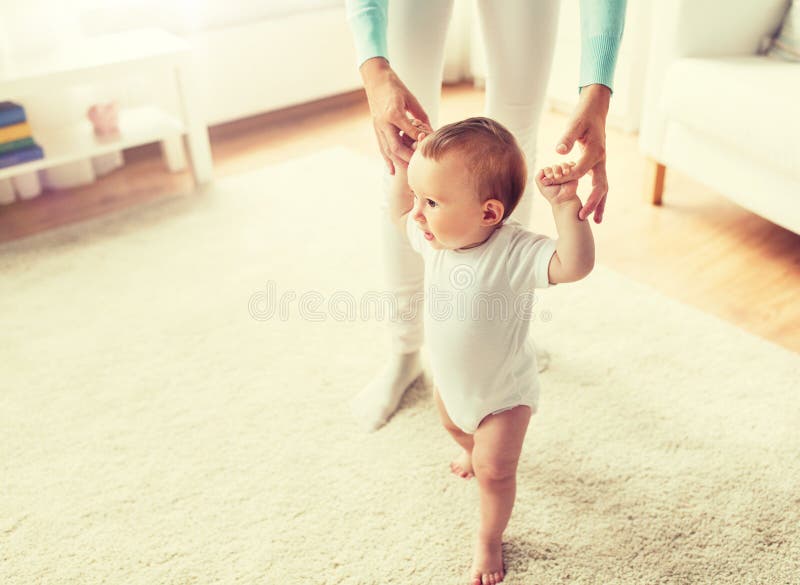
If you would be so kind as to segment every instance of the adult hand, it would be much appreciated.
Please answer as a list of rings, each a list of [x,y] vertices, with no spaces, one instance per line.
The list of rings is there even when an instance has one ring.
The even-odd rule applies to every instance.
[[[403,132],[401,133],[404,143],[408,145],[415,151],[421,142],[428,136],[432,135],[435,131],[427,123],[412,117],[410,123],[417,129],[418,133],[415,140]]]
[[[413,153],[411,144],[418,140],[420,129],[419,124],[415,126],[408,114],[429,127],[429,118],[417,100],[382,57],[377,57],[365,61],[360,69],[367,95],[377,141],[390,173],[395,175],[395,164],[406,168]]]
[[[592,190],[588,199],[579,212],[579,217],[582,221],[594,213],[594,221],[599,224],[602,220],[608,191],[608,185],[606,173],[605,126],[610,101],[611,89],[598,83],[583,88],[578,105],[570,121],[568,128],[556,148],[557,153],[564,155],[571,151],[576,141],[583,147],[583,154],[569,173],[561,177],[549,179],[552,183],[544,184],[557,184],[578,179],[588,172],[592,178]]]

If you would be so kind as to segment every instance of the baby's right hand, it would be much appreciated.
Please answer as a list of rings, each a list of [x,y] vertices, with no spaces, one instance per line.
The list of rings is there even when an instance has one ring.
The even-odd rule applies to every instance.
[[[406,145],[414,150],[418,147],[419,143],[434,132],[432,128],[426,123],[415,118],[411,118],[410,122],[418,131],[416,140],[410,136],[406,135],[401,132],[401,138]]]
[[[564,176],[569,175],[572,169],[577,164],[571,161],[563,164],[558,164],[543,168],[537,173],[536,178],[537,186],[542,194],[553,206],[562,204],[573,201],[577,201],[580,205],[580,200],[577,195],[578,180],[576,179],[557,184],[553,184],[553,180],[562,180]]]

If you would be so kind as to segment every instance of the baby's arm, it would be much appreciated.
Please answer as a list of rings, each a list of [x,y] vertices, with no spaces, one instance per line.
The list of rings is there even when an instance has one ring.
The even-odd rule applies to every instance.
[[[407,176],[407,169],[399,165],[395,165],[395,171],[394,178],[391,183],[390,192],[389,210],[390,216],[394,224],[406,238],[406,219],[414,204],[414,197],[408,185]]]
[[[558,234],[556,250],[550,262],[548,272],[549,281],[553,284],[578,281],[588,275],[593,270],[595,255],[594,242],[589,222],[580,220],[578,216],[582,204],[577,195],[577,180],[555,185],[544,185],[542,181],[546,178],[559,178],[568,172],[575,163],[567,163],[544,168],[537,173],[536,180],[540,192],[550,202]]]
[[[404,238],[407,237],[406,226],[408,214],[414,207],[414,196],[408,184],[407,166],[395,164],[395,177],[391,184],[390,191],[389,213],[394,224],[401,232]],[[433,129],[425,122],[412,118],[410,123],[420,131],[415,142],[410,136],[401,133],[402,142],[407,145],[415,152],[418,144],[433,133]]]

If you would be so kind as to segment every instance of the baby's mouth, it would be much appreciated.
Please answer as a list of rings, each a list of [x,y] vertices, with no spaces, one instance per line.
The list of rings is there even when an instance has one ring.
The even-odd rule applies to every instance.
[[[422,231],[424,236],[427,241],[431,241],[435,239],[432,233],[424,229],[420,223],[418,223],[417,226],[420,231]]]

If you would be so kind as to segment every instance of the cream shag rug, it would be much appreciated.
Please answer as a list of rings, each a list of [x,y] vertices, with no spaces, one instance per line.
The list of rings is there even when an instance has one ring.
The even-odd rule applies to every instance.
[[[478,510],[477,484],[453,477],[447,467],[458,448],[440,426],[428,383],[414,385],[389,425],[369,436],[353,426],[346,403],[377,371],[389,349],[383,322],[345,314],[348,300],[382,288],[377,217],[380,162],[339,148],[219,181],[205,193],[171,199],[7,245],[0,249],[0,466],[0,582],[6,584],[59,583],[182,584],[196,583],[463,584],[470,563]],[[533,329],[538,342],[553,357],[520,462],[517,504],[504,540],[509,583],[796,583],[800,575],[800,357],[599,267],[586,281],[545,291]],[[286,308],[268,320],[268,287]]]

